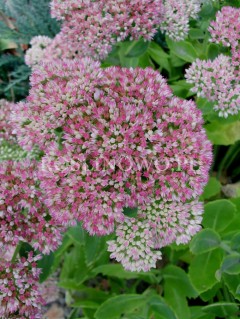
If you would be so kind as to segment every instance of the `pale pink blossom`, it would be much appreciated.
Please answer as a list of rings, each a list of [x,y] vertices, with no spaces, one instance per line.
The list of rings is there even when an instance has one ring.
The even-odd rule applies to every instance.
[[[29,243],[36,249],[44,253],[48,253],[56,249],[61,244],[61,233],[65,229],[50,216],[46,207],[43,203],[43,195],[38,186],[38,181],[36,176],[37,166],[38,166],[37,162],[27,160],[23,162],[3,161],[0,166],[0,177],[1,181],[0,190],[0,245],[17,245],[21,240]]]
[[[238,113],[240,109],[240,87],[239,82],[236,78],[235,73],[235,68],[231,61],[231,58],[222,54],[220,54],[217,58],[212,61],[208,60],[206,61],[197,59],[186,71],[186,75],[185,75],[187,82],[193,84],[192,92],[196,93],[198,96],[203,97],[214,103],[213,109],[217,111],[220,117],[228,117],[228,115],[233,115]]]
[[[189,242],[193,235],[201,229],[201,225],[203,210],[203,205],[195,201],[183,203],[171,202],[156,198],[138,210],[138,214],[136,218],[130,218],[126,217],[123,223],[117,225],[116,230],[116,238],[108,242],[108,249],[111,253],[110,257],[115,259],[122,264],[126,270],[135,271],[148,271],[152,268],[155,268],[157,260],[161,259],[161,253],[159,249],[174,242],[178,244],[185,244]]]
[[[31,48],[28,49],[25,54],[25,62],[29,67],[33,67],[41,62],[44,56],[45,49],[51,44],[52,40],[52,39],[46,36],[35,36],[30,42]]]
[[[32,87],[27,101],[17,108],[15,117],[20,121],[17,131],[20,143],[27,148],[37,143],[46,153],[41,162],[39,174],[41,186],[46,193],[45,203],[53,217],[63,224],[72,224],[77,220],[82,221],[85,229],[91,234],[103,235],[113,232],[115,224],[124,220],[123,207],[137,207],[158,196],[168,200],[182,202],[199,196],[208,178],[208,172],[211,162],[211,146],[202,127],[203,120],[193,101],[186,101],[173,97],[170,89],[165,80],[158,72],[148,68],[125,69],[117,67],[108,68],[101,70],[99,64],[89,59],[84,60],[60,60],[53,64],[47,64],[34,71],[31,79]]]
[[[166,33],[170,38],[176,41],[184,40],[187,37],[190,27],[189,23],[190,19],[196,19],[197,15],[201,8],[201,0],[163,0],[164,7],[163,11],[163,15],[160,24],[160,29]]]
[[[34,257],[32,253],[29,253],[28,258],[21,258],[15,263],[10,262],[8,261],[0,260],[0,314],[1,318],[36,319],[41,317],[41,309],[44,301],[39,292],[39,286],[38,282],[40,271],[36,262],[40,259],[40,255]]]

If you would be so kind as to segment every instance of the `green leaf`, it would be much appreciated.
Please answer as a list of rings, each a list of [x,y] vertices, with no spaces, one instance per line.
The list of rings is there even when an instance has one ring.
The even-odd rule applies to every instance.
[[[233,255],[229,255],[224,258],[221,267],[221,271],[222,273],[226,273],[231,275],[235,275],[240,274],[240,255],[238,254],[231,254]]]
[[[220,246],[221,240],[220,236],[214,230],[210,229],[204,229],[194,236],[190,244],[190,251],[194,254],[200,254],[208,252]]]
[[[128,49],[126,50],[125,55],[126,57],[130,58],[134,57],[138,57],[142,55],[148,50],[149,42],[145,41],[142,39],[138,41],[132,41]]]
[[[128,57],[126,56],[127,54],[131,49],[134,45],[134,43],[129,41],[124,41],[126,42],[119,43],[120,48],[119,49],[118,53],[120,61],[122,67],[126,67],[128,68],[132,67],[134,68],[138,66],[139,61],[139,57]]]
[[[154,319],[177,319],[177,318],[173,311],[166,303],[163,298],[162,298],[158,296],[154,296],[150,299],[149,303],[150,307],[150,312],[153,316]]]
[[[160,58],[169,58],[169,55],[163,50],[161,46],[160,47],[157,43],[153,42],[150,42],[148,49],[148,52],[157,63]]]
[[[210,314],[209,313],[207,318],[206,317],[206,312],[205,314],[202,310],[202,306],[192,306],[191,308],[190,306],[191,318],[191,319],[215,319],[215,316]]]
[[[82,308],[97,309],[100,305],[97,303],[93,301],[89,300],[79,300],[71,304],[71,307],[77,308],[76,307]]]
[[[200,294],[200,298],[204,301],[206,302],[210,300],[215,297],[221,287],[221,283],[219,282],[211,288],[204,292]]]
[[[215,249],[215,250],[195,256],[192,261],[189,268],[189,273],[190,279],[193,285],[197,290],[200,294],[206,291],[211,288],[218,282],[215,275],[216,272],[220,267],[223,256],[223,252],[220,248]]]
[[[173,287],[179,291],[181,295],[191,298],[197,297],[197,292],[192,285],[187,275],[184,270],[179,267],[172,265],[168,265],[163,271],[163,275],[166,288],[167,287]]]
[[[169,73],[171,66],[170,68],[169,59],[168,61],[169,56],[159,45],[154,42],[151,42],[148,48],[148,53],[152,60],[156,62],[160,67],[166,69]]]
[[[170,86],[173,91],[174,95],[175,95],[182,98],[186,98],[191,96],[194,95],[190,90],[191,88],[191,84],[187,83],[185,80],[181,80],[179,81],[173,82]]]
[[[17,44],[14,42],[8,39],[0,39],[0,51],[2,51],[10,49],[15,49],[17,48]]]
[[[170,62],[173,67],[180,67],[186,64],[185,60],[184,60],[180,58],[172,52],[170,52]]]
[[[54,255],[55,254],[51,253],[48,255],[44,255],[41,260],[38,261],[38,268],[40,268],[42,269],[41,273],[39,277],[39,282],[42,283],[48,278],[52,271],[52,267],[54,262]]]
[[[210,19],[211,21],[215,16],[215,14],[216,10],[213,5],[213,1],[204,1],[203,4],[202,8],[199,14],[199,16],[205,19],[206,20]]]
[[[205,36],[204,32],[200,29],[194,28],[190,28],[189,33],[189,37],[194,40],[199,39],[204,39],[205,37]]]
[[[101,265],[93,269],[92,273],[95,276],[101,273],[102,275],[122,279],[131,279],[140,278],[145,281],[150,283],[153,284],[158,282],[158,280],[155,275],[151,272],[146,273],[144,272],[134,272],[126,271],[121,264],[110,264],[110,263],[105,265]]]
[[[116,319],[121,318],[121,316],[131,313],[135,310],[141,308],[145,305],[146,301],[146,297],[141,295],[133,294],[121,294],[123,295],[116,296],[109,299],[102,304],[98,309],[95,314],[95,318],[98,319]]]
[[[138,66],[141,68],[151,67],[151,68],[155,69],[155,65],[154,64],[150,58],[149,54],[147,53],[143,54],[143,55],[139,57],[139,61]]]
[[[240,226],[240,216],[239,214],[233,217],[230,223],[224,230],[221,234],[221,237],[225,240],[230,240],[231,242],[232,237],[239,232]]]
[[[165,286],[165,288],[164,297],[166,301],[171,307],[174,311],[177,316],[178,319],[182,319],[182,318],[186,319],[190,319],[190,311],[188,307],[187,299],[181,294],[180,290],[176,289],[177,288]]]
[[[239,309],[238,305],[234,303],[226,302],[220,302],[212,304],[202,307],[202,310],[207,313],[213,314],[221,318],[229,318],[229,316],[236,315]]]
[[[134,272],[126,271],[121,264],[109,264],[111,263],[104,265],[97,266],[99,267],[94,268],[92,272],[94,276],[95,276],[101,273],[102,275],[112,277],[116,277],[122,279],[133,279],[138,278],[139,274],[140,273]]]
[[[211,102],[204,98],[198,97],[197,96],[196,103],[197,105],[200,110],[202,111],[203,115],[212,115],[212,114],[216,115],[217,113],[213,110],[214,104],[215,103]]]
[[[65,254],[64,263],[62,267],[62,271],[61,272],[59,285],[67,289],[77,289],[77,287],[81,285],[89,276],[90,272],[90,270],[87,265],[85,260],[85,256],[84,247],[82,246],[75,246],[69,253]]]
[[[123,213],[125,216],[132,217],[137,217],[138,212],[138,208],[136,207],[134,208],[126,207],[123,209]]]
[[[240,302],[240,291],[239,287],[240,279],[240,275],[230,275],[226,273],[223,273],[222,276],[223,279],[230,292],[231,292],[235,299],[238,299]]]
[[[208,59],[213,60],[219,55],[219,46],[213,43],[212,43],[210,44],[209,45],[207,51],[207,55]]]
[[[80,224],[79,225],[72,227],[68,230],[67,234],[70,239],[76,244],[80,245],[84,245],[85,243],[84,232]]]
[[[166,39],[169,49],[178,57],[183,60],[187,62],[194,62],[198,56],[197,52],[191,43],[186,41],[182,41],[176,42],[167,37],[166,38]]]
[[[240,232],[236,234],[232,237],[231,242],[231,246],[232,250],[236,250],[236,251],[240,252]]]
[[[205,212],[203,216],[203,220],[202,223],[205,228],[211,228],[217,231],[218,232],[223,232],[226,227],[230,224],[236,212],[236,206],[228,200],[224,199],[220,199],[220,200],[213,201],[205,205]]]
[[[165,268],[163,272],[164,282],[164,297],[166,301],[173,310],[179,319],[184,318],[190,318],[190,313],[187,302],[186,297],[195,297],[198,295],[196,290],[193,287],[186,273],[180,268],[176,266],[170,265]]]
[[[84,236],[85,250],[84,248],[86,262],[88,266],[90,266],[97,262],[105,252],[106,250],[105,244],[106,246],[106,239],[105,237],[91,236],[86,232],[84,232]]]
[[[206,125],[205,126],[206,132],[209,139],[216,145],[229,145],[233,144],[237,141],[240,140],[240,121],[236,121],[231,123],[223,124],[219,122],[215,121],[211,123]]]
[[[203,194],[203,199],[208,199],[219,194],[221,190],[221,183],[214,177],[210,177],[210,178],[207,185],[205,186]]]

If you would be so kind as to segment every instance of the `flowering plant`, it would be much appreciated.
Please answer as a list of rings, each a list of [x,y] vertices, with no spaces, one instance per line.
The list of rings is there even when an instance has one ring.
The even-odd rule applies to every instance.
[[[21,27],[12,7],[0,0],[0,8],[7,40],[0,43],[3,52],[1,58],[15,63],[15,56],[21,56],[23,78],[12,80],[12,74],[8,75],[9,84],[0,95],[0,221],[0,313],[2,318],[42,318],[46,303],[54,302],[60,295],[54,278],[58,279],[59,286],[65,289],[67,309],[74,308],[68,318],[111,319],[123,317],[130,319],[151,318],[201,319],[207,314],[210,319],[226,316],[235,318],[238,314],[239,286],[239,185],[221,185],[239,180],[239,171],[235,164],[239,158],[239,5],[227,1],[175,0],[127,1],[53,0],[45,6],[47,0],[42,0],[42,5],[60,24],[59,32],[53,32],[55,23],[50,20],[47,24],[52,31],[35,32],[34,37],[23,40]],[[30,88],[27,94],[18,88],[24,86],[30,73]],[[33,0],[25,6],[37,9],[40,5]]]

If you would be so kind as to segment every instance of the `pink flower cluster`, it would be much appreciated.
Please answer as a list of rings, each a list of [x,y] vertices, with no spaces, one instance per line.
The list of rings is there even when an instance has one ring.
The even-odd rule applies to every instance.
[[[0,245],[17,245],[21,240],[30,243],[34,248],[39,250],[44,253],[48,253],[57,248],[61,241],[61,233],[63,229],[54,219],[50,217],[43,203],[42,192],[38,189],[36,173],[37,167],[37,163],[33,161],[16,162],[8,161],[2,161],[0,168],[0,177],[1,181],[0,190]]]
[[[0,308],[0,318],[33,319],[41,318],[41,308],[44,302],[39,292],[39,286],[38,282],[40,271],[37,267],[37,262],[40,258],[40,256],[34,256],[30,252],[28,258],[21,258],[18,262],[14,263],[1,259],[0,260]]]
[[[27,50],[26,54],[25,55],[25,62],[29,67],[33,67],[41,62],[44,57],[45,53],[45,49],[51,44],[52,40],[52,39],[46,36],[37,36],[33,38],[32,39],[30,43],[31,47],[31,48]]]
[[[235,67],[232,65],[231,58],[224,55],[220,54],[217,58],[212,61],[209,60],[205,61],[197,59],[186,71],[186,75],[185,75],[187,82],[193,84],[194,86],[191,90],[199,96],[206,98],[210,101],[214,102],[214,110],[217,111],[220,117],[228,117],[228,115],[233,115],[238,113],[240,109],[240,87],[239,82],[236,78],[235,71]]]
[[[146,234],[142,239],[142,252],[137,258],[134,254],[134,243],[140,239],[137,234],[129,244],[133,246],[131,258],[123,252],[123,247],[114,256],[129,269],[145,270],[153,266],[161,254],[155,250],[156,233],[161,238],[158,247],[168,244],[167,239],[162,238],[165,231],[170,241],[186,242],[199,228],[199,218],[192,217],[196,204],[187,203],[200,195],[207,181],[209,168],[211,163],[211,146],[202,127],[203,122],[200,112],[192,101],[185,101],[174,97],[164,78],[156,71],[149,68],[143,69],[127,69],[116,67],[101,69],[99,63],[87,58],[82,60],[58,60],[51,64],[43,65],[34,70],[31,78],[32,88],[26,102],[20,103],[16,109],[14,118],[18,123],[16,131],[21,144],[29,150],[36,142],[45,152],[39,170],[38,176],[46,193],[45,204],[48,208],[51,216],[59,223],[66,225],[71,224],[78,220],[83,222],[83,227],[91,234],[104,235],[113,232],[115,225],[126,230],[136,226]],[[164,216],[170,225],[161,224],[158,216],[146,206],[157,199],[164,207],[169,216]],[[127,220],[123,212],[124,207],[138,207],[142,213],[134,220]],[[144,263],[144,247],[148,247],[146,252],[153,251]],[[151,233],[146,229],[151,223]],[[132,260],[127,263],[128,258],[136,261],[135,266]],[[110,246],[118,245],[119,241]],[[185,233],[181,230],[183,224]]]
[[[61,47],[64,57],[68,57],[76,52],[81,56],[90,56],[95,59],[104,58],[111,51],[112,45],[129,37],[132,39],[138,39],[141,37],[149,41],[156,32],[156,27],[159,23],[162,13],[162,0],[152,0],[148,1],[142,0],[113,0],[99,0],[95,1],[85,0],[78,1],[72,0],[64,1],[52,0],[51,5],[52,16],[63,21],[62,29],[56,39],[57,45],[54,40],[50,48]],[[61,41],[57,40],[61,37]],[[47,52],[50,54],[51,50]]]
[[[201,225],[203,209],[202,204],[195,201],[183,203],[166,201],[159,198],[143,206],[138,213],[138,219],[130,218],[126,218],[124,222],[118,225],[116,231],[117,238],[108,242],[108,250],[112,253],[110,257],[122,262],[125,269],[133,271],[149,271],[151,267],[155,267],[156,261],[161,258],[161,254],[158,249],[174,242],[178,244],[190,242],[191,237],[201,229]]]
[[[216,16],[216,20],[211,22],[209,29],[211,36],[211,42],[221,43],[223,45],[231,48],[233,64],[236,67],[238,67],[238,72],[236,72],[240,81],[239,71],[240,51],[240,9],[228,6],[227,6],[218,11]]]
[[[112,49],[113,45],[128,38],[136,40],[142,38],[147,41],[152,39],[158,28],[160,27],[161,31],[166,32],[168,36],[177,41],[184,39],[187,35],[189,30],[189,19],[196,18],[201,6],[201,0],[152,0],[148,1],[142,0],[99,0],[95,1],[85,0],[78,1],[72,0],[64,1],[52,0],[51,5],[51,10],[52,16],[62,21],[62,27],[60,32],[44,51],[44,59],[51,61],[52,58],[61,58],[90,57],[96,60],[101,60],[105,58]],[[28,64],[40,59],[33,58],[37,55],[42,56],[42,51],[38,49],[35,44],[35,48],[30,49],[26,59]]]
[[[134,218],[126,218],[124,223],[118,225],[116,231],[116,240],[108,241],[108,249],[111,253],[110,257],[115,259],[122,264],[125,269],[131,271],[143,271],[147,272],[153,267],[155,267],[157,260],[161,259],[161,252],[156,250],[154,246],[154,233],[149,222],[146,220],[142,221]]]
[[[184,40],[187,36],[190,28],[189,23],[190,19],[196,19],[197,15],[201,8],[201,0],[163,0],[164,7],[162,19],[160,25],[160,29],[165,32],[170,38],[176,41]]]

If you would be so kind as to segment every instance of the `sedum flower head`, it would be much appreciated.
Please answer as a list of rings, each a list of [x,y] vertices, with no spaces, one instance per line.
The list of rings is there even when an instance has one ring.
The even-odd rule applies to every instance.
[[[219,116],[224,117],[238,113],[240,108],[240,87],[239,83],[236,78],[235,73],[235,67],[232,65],[231,58],[221,54],[215,60],[211,61],[204,61],[197,59],[190,67],[186,72],[186,76],[187,82],[193,84],[194,86],[191,90],[199,96],[206,98],[210,101],[214,102],[214,110],[218,112]]]
[[[95,59],[103,59],[111,51],[112,45],[129,37],[135,39],[143,38],[149,40],[153,37],[162,14],[162,0],[151,0],[146,2],[145,0],[104,0],[92,1],[86,0],[78,1],[72,0],[64,1],[52,0],[51,5],[52,16],[63,21],[61,32],[61,36],[63,47],[68,43],[68,50],[63,49],[65,58],[68,54],[72,55],[75,51],[81,56],[90,56]],[[57,43],[63,48],[60,42]],[[52,48],[54,52],[54,44]]]
[[[192,237],[194,235],[201,229],[201,225],[203,210],[203,205],[196,200],[185,202],[185,203],[173,201],[172,202],[163,200],[160,198],[156,198],[152,201],[141,208],[137,217],[148,221],[153,231],[154,241],[154,247],[158,249],[173,243],[175,241],[177,245],[188,243]]]
[[[176,41],[184,40],[187,36],[190,28],[189,23],[189,19],[196,19],[197,15],[201,8],[201,0],[163,0],[164,7],[162,20],[160,24],[160,29],[165,32],[172,39]]]
[[[201,113],[192,101],[186,101],[173,97],[170,89],[165,80],[158,72],[148,68],[125,69],[117,67],[108,68],[101,70],[98,63],[88,59],[83,60],[61,60],[34,71],[31,79],[32,88],[26,103],[21,103],[16,116],[20,121],[17,129],[20,143],[28,148],[38,142],[46,154],[42,160],[39,175],[42,187],[46,192],[46,203],[51,215],[63,224],[74,223],[75,220],[80,220],[89,233],[103,235],[113,232],[115,221],[120,222],[124,220],[123,207],[136,207],[145,203],[152,197],[159,196],[168,200],[184,201],[200,195],[206,182],[211,161],[211,146],[202,127]],[[26,124],[21,126],[21,119]]]
[[[13,245],[17,245],[19,241],[25,241],[31,244],[34,248],[39,250],[44,253],[48,253],[57,248],[61,241],[61,232],[63,229],[50,217],[46,208],[43,203],[42,194],[38,188],[36,174],[37,163],[27,160],[23,162],[17,162],[7,161],[1,162],[0,171],[1,184],[0,189],[0,239],[1,245],[9,244]]]
[[[117,239],[108,242],[108,249],[111,253],[110,257],[115,259],[122,264],[125,269],[131,271],[149,271],[153,267],[155,267],[158,259],[161,259],[161,252],[154,249],[154,238],[152,230],[150,224],[146,221],[139,221],[133,218],[126,218],[124,223],[118,225],[116,232]]]
[[[154,199],[139,210],[137,218],[126,218],[123,223],[119,224],[116,229],[116,239],[108,242],[108,249],[111,253],[110,257],[115,259],[122,264],[126,270],[135,271],[147,271],[156,266],[156,261],[161,258],[161,253],[158,249],[175,242],[178,244],[184,244],[188,243],[193,235],[201,229],[201,225],[203,209],[202,204],[195,201],[183,203],[165,201],[161,199]]]
[[[41,318],[41,308],[44,303],[39,291],[39,285],[38,283],[40,271],[37,267],[37,262],[40,258],[40,256],[34,256],[30,252],[27,258],[21,258],[15,263],[0,259],[0,312],[1,318],[5,318],[32,319]]]
[[[93,96],[96,89],[101,83],[102,72],[99,62],[95,62],[87,58],[82,60],[57,60],[55,64],[54,61],[39,66],[38,68],[34,69],[30,80],[32,88],[26,102],[21,102],[16,105],[14,109],[13,120],[15,124],[15,131],[17,135],[20,146],[29,151],[37,144],[41,150],[45,151],[52,140],[59,140],[59,135],[56,129],[63,127],[66,120],[75,111],[80,110],[79,106],[90,103],[91,95],[93,101]]]
[[[211,41],[214,42],[224,44],[222,45],[230,47],[228,46],[234,47],[239,46],[240,36],[240,9],[228,6],[224,6],[219,12],[218,10],[215,21],[212,21],[210,25],[209,30],[211,34]]]
[[[32,39],[30,43],[31,47],[26,51],[25,58],[25,63],[30,67],[32,67],[39,64],[42,60],[44,56],[45,49],[51,44],[52,40],[52,39],[46,36],[37,36],[33,38]]]
[[[218,43],[231,48],[232,60],[232,64],[235,68],[235,76],[237,81],[240,81],[239,65],[240,57],[240,9],[228,6],[227,6],[218,11],[216,16],[216,20],[211,22],[209,29],[210,33],[211,33],[211,37],[210,41]]]

